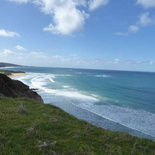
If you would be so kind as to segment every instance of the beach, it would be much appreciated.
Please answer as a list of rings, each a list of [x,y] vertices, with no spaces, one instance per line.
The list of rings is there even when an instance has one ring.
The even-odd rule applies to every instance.
[[[11,69],[13,68],[1,68],[0,66],[0,73],[3,74],[4,74],[11,78],[15,76],[20,76],[28,74],[24,72],[23,71],[19,71],[18,70],[16,71]]]
[[[26,73],[11,73],[11,75],[7,75],[11,78],[17,76],[23,76],[28,74]]]

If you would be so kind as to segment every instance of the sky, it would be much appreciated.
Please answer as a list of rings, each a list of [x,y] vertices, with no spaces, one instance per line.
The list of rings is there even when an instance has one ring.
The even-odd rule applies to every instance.
[[[76,0],[0,0],[0,62],[5,62],[23,65],[53,67],[76,68],[102,69],[115,70],[147,71],[155,72],[155,0]]]

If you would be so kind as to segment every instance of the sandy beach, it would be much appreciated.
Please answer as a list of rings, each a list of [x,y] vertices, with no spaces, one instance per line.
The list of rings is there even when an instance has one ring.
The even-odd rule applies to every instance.
[[[7,75],[11,78],[15,76],[18,76],[25,75],[28,73],[11,73],[11,75]]]

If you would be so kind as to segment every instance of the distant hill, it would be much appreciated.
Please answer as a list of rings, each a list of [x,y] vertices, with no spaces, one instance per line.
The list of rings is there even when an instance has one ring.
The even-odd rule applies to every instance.
[[[0,67],[10,67],[21,66],[19,65],[8,63],[4,63],[0,62]]]

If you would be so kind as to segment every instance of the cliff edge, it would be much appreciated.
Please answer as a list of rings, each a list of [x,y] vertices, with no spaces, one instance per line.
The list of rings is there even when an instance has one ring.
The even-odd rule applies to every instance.
[[[39,95],[34,91],[32,90],[26,85],[20,81],[16,80],[13,80],[7,76],[3,74],[0,74],[0,94],[2,94],[7,97],[18,98],[22,97],[31,98],[35,100],[43,103],[43,101],[40,95]]]

